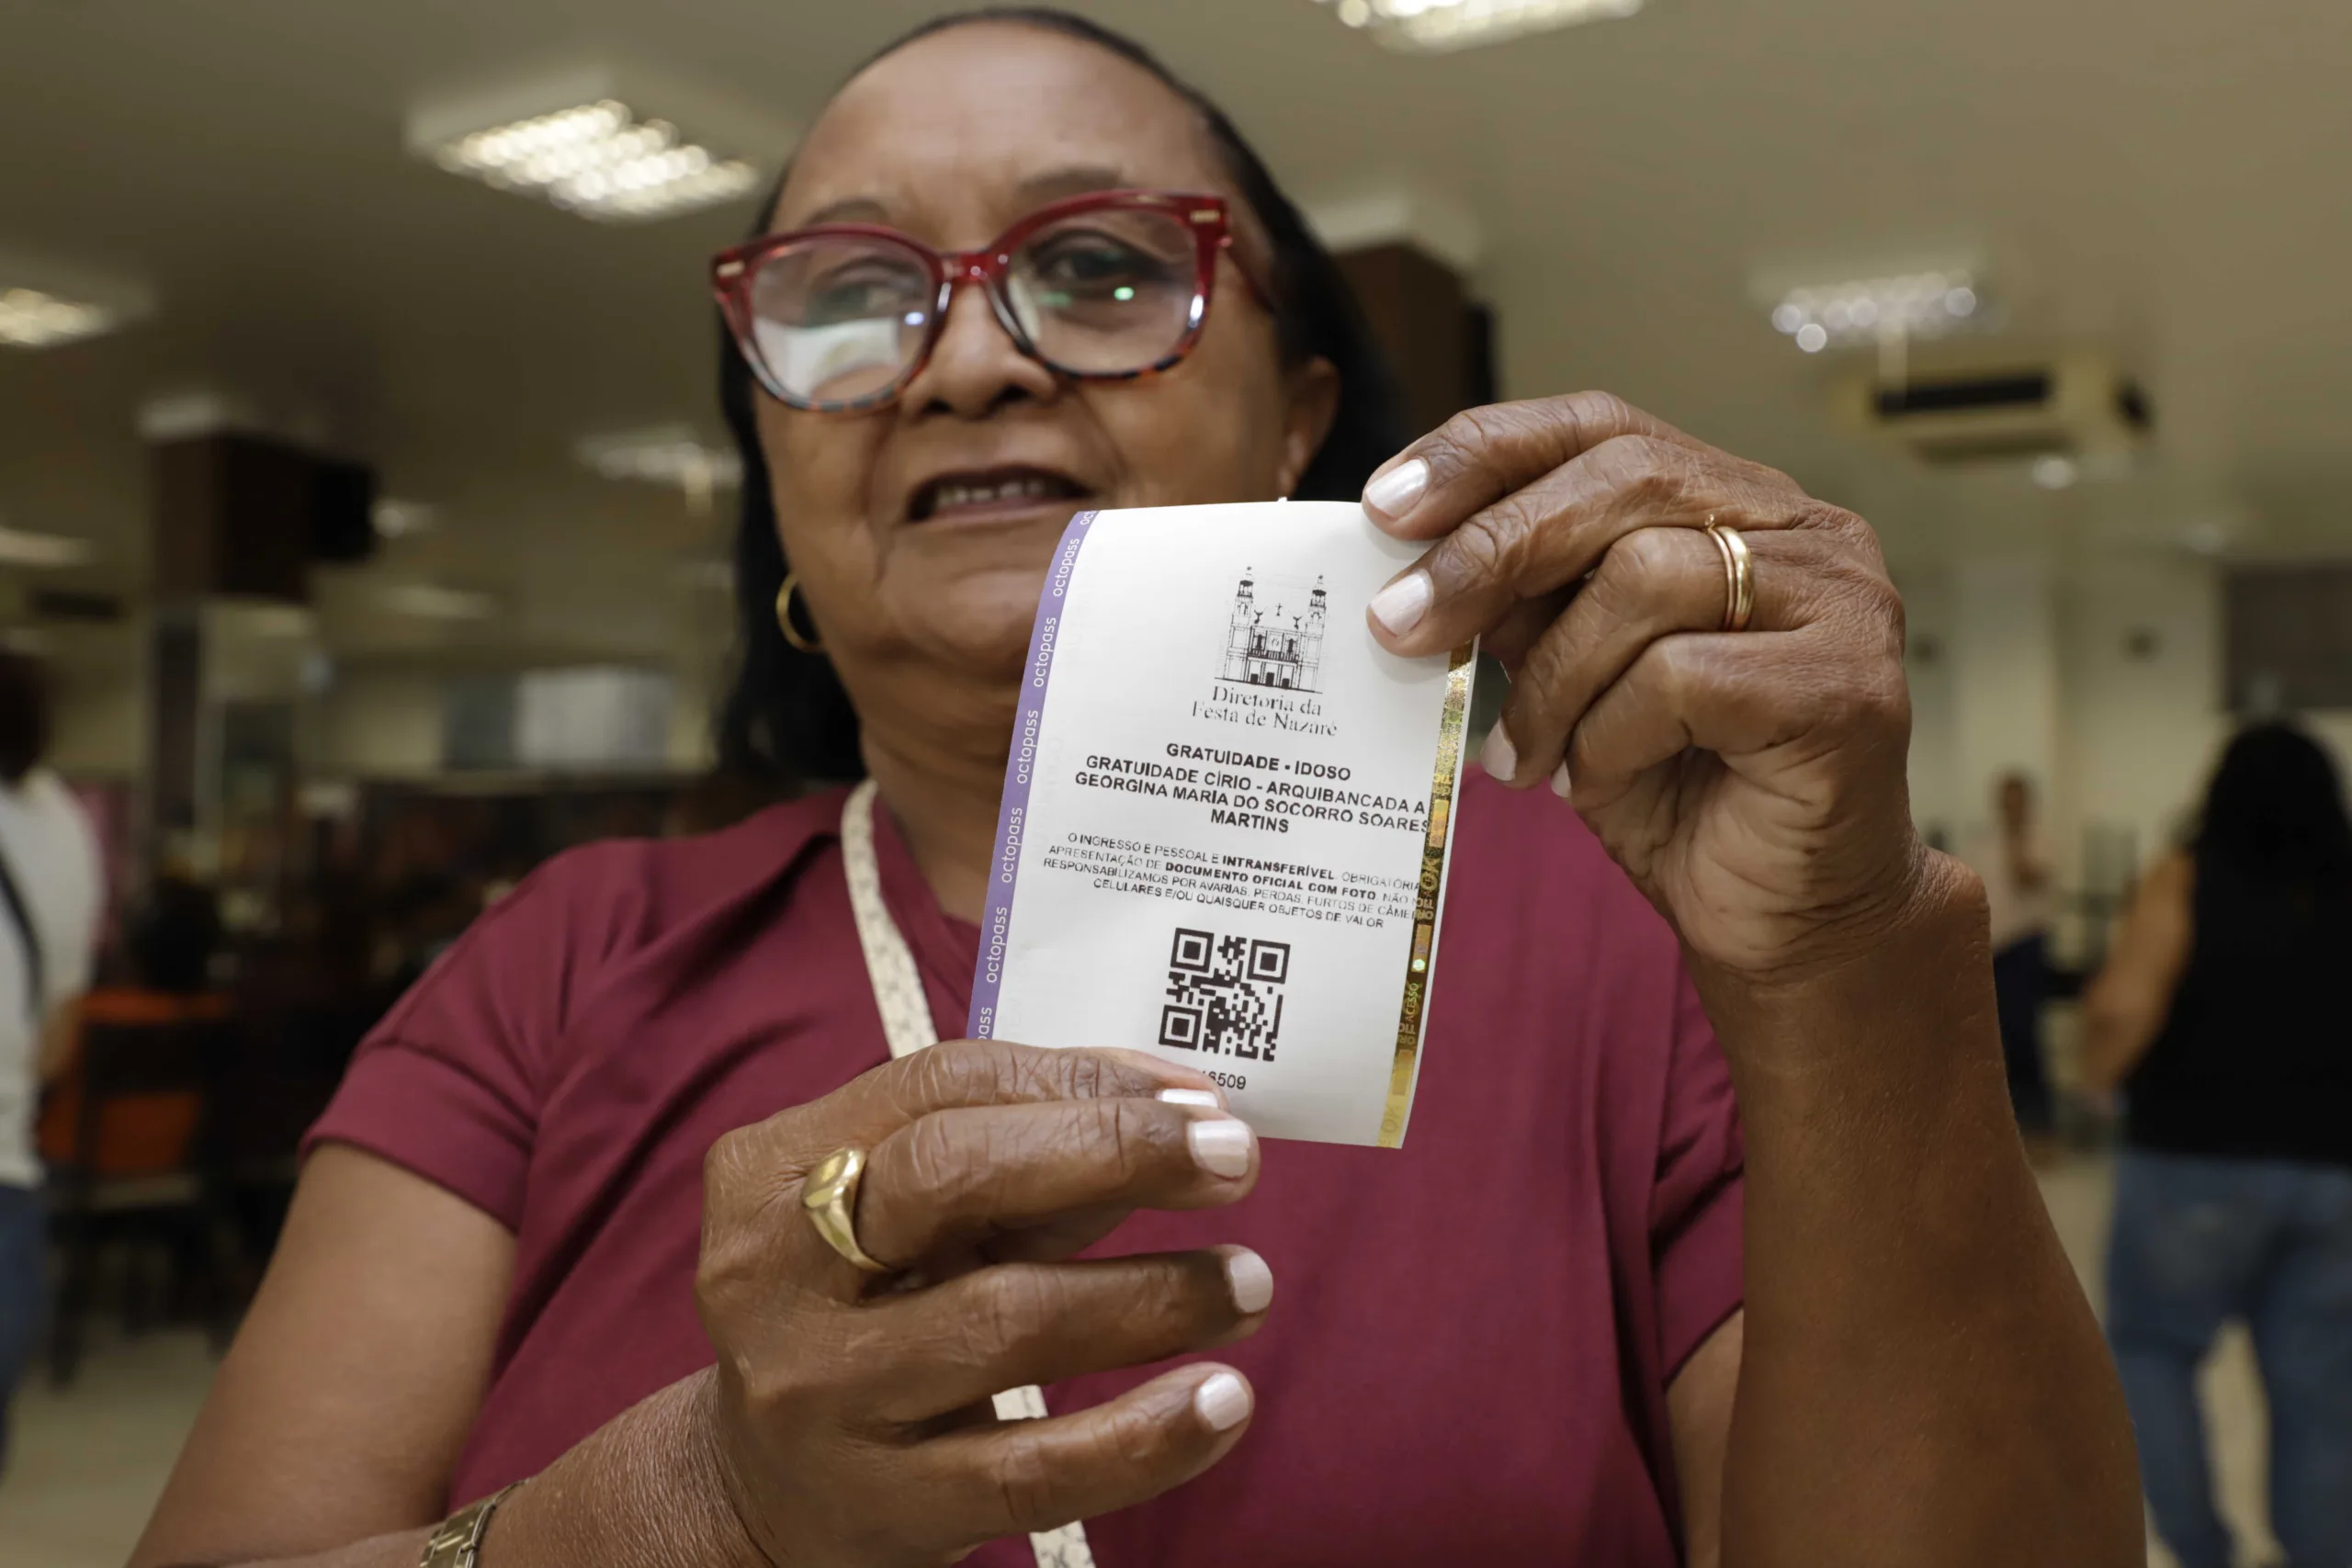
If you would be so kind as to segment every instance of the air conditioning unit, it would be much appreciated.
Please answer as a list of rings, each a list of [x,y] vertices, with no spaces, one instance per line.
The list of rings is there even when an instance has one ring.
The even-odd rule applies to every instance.
[[[2149,404],[2140,386],[2099,355],[2081,353],[2028,364],[1921,374],[1896,385],[1860,376],[1842,385],[1837,397],[1845,420],[1896,442],[1925,462],[1939,467],[2009,464],[2052,456],[2076,457],[2127,454],[2144,441],[2153,423]]]

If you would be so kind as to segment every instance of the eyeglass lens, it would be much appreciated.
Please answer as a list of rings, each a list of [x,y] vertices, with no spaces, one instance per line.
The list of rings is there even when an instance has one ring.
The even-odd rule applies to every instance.
[[[1192,326],[1197,288],[1195,243],[1190,226],[1176,215],[1147,209],[1102,209],[1071,215],[1030,233],[1012,254],[1004,285],[1004,305],[1038,357],[1057,368],[1077,375],[1119,375],[1152,368],[1173,354]],[[819,236],[786,247],[767,257],[751,287],[752,344],[774,381],[795,400],[820,405],[854,402],[886,394],[919,358],[929,336],[938,300],[928,261],[907,244],[876,236]]]

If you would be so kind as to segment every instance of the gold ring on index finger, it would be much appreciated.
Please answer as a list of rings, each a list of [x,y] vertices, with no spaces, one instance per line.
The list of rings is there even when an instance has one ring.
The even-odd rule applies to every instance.
[[[858,1190],[866,1162],[865,1150],[845,1146],[826,1156],[807,1177],[800,1201],[813,1227],[833,1250],[862,1271],[877,1274],[892,1272],[889,1267],[866,1254],[856,1238],[854,1217]]]
[[[1703,529],[1714,542],[1724,560],[1726,581],[1726,601],[1721,631],[1736,632],[1747,630],[1752,618],[1755,600],[1753,554],[1740,531],[1720,524],[1711,514]]]

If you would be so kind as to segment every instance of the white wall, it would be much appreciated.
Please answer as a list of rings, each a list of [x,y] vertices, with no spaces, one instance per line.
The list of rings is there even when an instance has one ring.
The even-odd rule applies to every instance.
[[[2216,749],[2231,729],[2223,705],[2221,593],[2218,574],[2209,563],[2180,557],[2113,557],[2074,577],[2061,601],[2064,729],[2060,791],[2077,833],[2098,827],[2130,829],[2142,864],[2175,839],[2205,781]]]
[[[447,673],[390,666],[362,666],[342,671],[322,704],[320,768],[328,776],[381,779],[416,779],[438,774],[442,760],[442,702]],[[683,662],[673,670],[673,701],[668,736],[668,764],[680,772],[698,772],[710,765],[709,718],[714,691],[704,665]]]
[[[1986,821],[1995,781],[2017,772],[2038,783],[2047,815],[2063,819],[2065,803],[2059,753],[2063,680],[2056,584],[2050,562],[2026,554],[1965,560],[1951,575],[1952,777],[1955,823],[1961,843]]]

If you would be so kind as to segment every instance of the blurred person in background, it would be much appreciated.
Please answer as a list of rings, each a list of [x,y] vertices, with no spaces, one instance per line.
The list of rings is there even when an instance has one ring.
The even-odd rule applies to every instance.
[[[1073,16],[1033,11],[944,19],[883,51],[816,115],[753,240],[715,266],[733,335],[723,393],[746,467],[737,564],[744,651],[724,754],[861,785],[785,804],[716,837],[606,844],[560,857],[474,924],[362,1049],[314,1140],[283,1245],[134,1562],[438,1568],[484,1529],[483,1568],[669,1562],[741,1566],[1297,1563],[2138,1568],[2144,1555],[2127,1420],[2103,1346],[2021,1156],[1998,1068],[1981,892],[1911,830],[1900,608],[1864,523],[1607,396],[1476,410],[1400,451],[1382,367],[1337,267],[1229,121],[1134,45]],[[1136,1054],[929,1039],[967,1014],[1015,702],[1046,563],[1075,510],[1292,497],[1352,500],[1426,553],[1370,603],[1363,632],[1405,656],[1436,657],[1483,631],[1520,675],[1457,814],[1446,956],[1409,1142],[1398,1152],[1259,1141],[1199,1071]],[[1753,541],[1754,624],[1739,629],[1725,554],[1711,521]],[[864,1169],[821,1233],[802,1206],[852,1153]]]
[[[2109,1264],[2109,1327],[2137,1428],[2145,1488],[2159,1532],[2185,1568],[2229,1568],[2232,1543],[2215,1507],[2196,1375],[2225,1321],[2249,1325],[2268,1400],[2270,1518],[2293,1568],[2336,1568],[2352,1561],[2352,1039],[2343,978],[2352,948],[2352,832],[2335,765],[2317,741],[2284,723],[2245,729],[2230,743],[2210,784],[2191,843],[2153,866],[2130,908],[2111,958],[2085,998],[2085,1073],[2091,1088],[2122,1087],[2127,1107]]]
[[[2028,774],[2013,771],[1999,776],[1994,787],[1995,826],[1973,839],[1962,856],[1984,883],[1988,904],[1997,1015],[2012,1107],[2030,1149],[2038,1158],[2047,1154],[2055,1120],[2041,1038],[2041,1010],[2048,988],[2048,942],[2052,920],[2053,878],[2039,829],[2035,786]]]
[[[62,782],[41,765],[49,741],[50,714],[45,671],[34,660],[12,651],[0,651],[0,1470],[7,1458],[7,1408],[17,1382],[33,1357],[48,1303],[46,1230],[33,1129],[40,1088],[61,1070],[70,1050],[77,1001],[89,986],[104,899],[104,878],[96,837]]]

